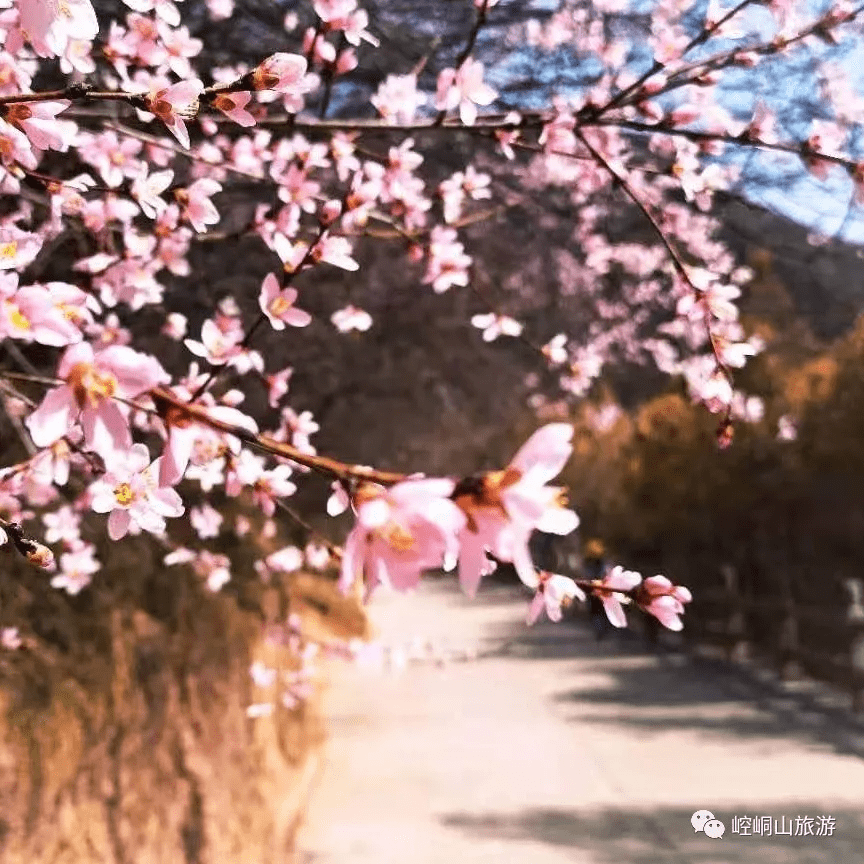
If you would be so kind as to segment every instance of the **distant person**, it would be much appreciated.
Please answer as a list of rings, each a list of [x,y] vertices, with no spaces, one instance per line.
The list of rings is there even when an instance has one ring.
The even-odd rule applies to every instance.
[[[532,560],[539,569],[549,572],[556,573],[560,572],[558,566],[560,557],[556,542],[559,538],[552,534],[536,531],[531,536],[529,542],[529,548]]]
[[[609,567],[604,544],[597,538],[588,541],[585,545],[583,561],[583,572],[588,580],[598,580],[602,579]],[[601,599],[592,593],[588,593],[588,604],[587,602],[590,624],[598,642],[606,637],[614,628],[607,616]]]

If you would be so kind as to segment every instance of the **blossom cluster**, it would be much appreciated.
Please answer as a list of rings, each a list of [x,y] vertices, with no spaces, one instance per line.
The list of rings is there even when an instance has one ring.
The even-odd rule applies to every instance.
[[[561,621],[564,609],[576,600],[585,601],[589,593],[600,600],[609,622],[615,627],[622,628],[628,625],[623,605],[634,603],[643,611],[657,619],[664,627],[677,632],[683,628],[680,616],[685,613],[685,605],[693,599],[687,587],[675,585],[665,576],[659,575],[643,579],[640,573],[615,566],[599,579],[585,581],[562,575],[541,571],[527,583],[536,592],[528,610],[527,622],[532,625],[544,612],[551,621]]]
[[[232,563],[225,554],[171,539],[171,525],[185,515],[198,542],[255,533],[241,517],[229,521],[214,505],[217,496],[246,499],[271,523],[311,470],[336,479],[342,502],[356,516],[341,555],[341,586],[413,588],[427,569],[453,569],[469,595],[498,562],[509,562],[536,595],[529,616],[559,616],[562,605],[590,590],[617,624],[625,597],[674,628],[690,595],[663,579],[613,571],[602,584],[588,585],[535,569],[527,547],[533,530],[568,534],[579,522],[552,481],[570,454],[570,426],[554,423],[536,432],[505,469],[468,478],[408,477],[342,463],[317,453],[315,415],[288,405],[293,371],[277,353],[266,358],[256,338],[302,339],[304,328],[325,327],[333,338],[361,338],[381,326],[354,286],[341,307],[321,318],[312,270],[360,271],[366,240],[394,240],[404,250],[406,272],[431,294],[465,292],[469,332],[479,343],[518,337],[571,401],[584,397],[614,359],[653,361],[662,371],[684,378],[692,397],[729,423],[759,415],[759,401],[735,389],[734,373],[764,347],[740,322],[737,303],[752,275],[717,237],[711,202],[737,175],[721,157],[735,146],[792,158],[820,182],[846,177],[854,200],[864,199],[864,163],[855,151],[856,90],[840,66],[823,68],[826,114],[802,131],[785,125],[778,110],[758,101],[735,116],[720,98],[723,77],[853,33],[859,13],[842,1],[806,20],[783,3],[769,3],[771,39],[741,16],[751,4],[711,5],[702,27],[694,32],[683,3],[660,3],[652,13],[651,63],[640,65],[641,40],[615,36],[590,11],[616,12],[623,4],[564,2],[553,16],[514,35],[546,52],[567,42],[597,65],[590,83],[541,107],[511,107],[476,50],[479,30],[504,8],[489,0],[474,0],[474,25],[458,55],[383,77],[368,96],[366,118],[327,121],[335,80],[352,76],[361,53],[378,47],[375,24],[356,0],[314,0],[307,27],[292,13],[284,18],[285,51],[220,68],[203,69],[203,45],[174,0],[125,0],[124,15],[99,21],[89,0],[13,0],[0,14],[0,196],[0,337],[7,348],[0,370],[0,399],[23,459],[0,469],[0,525],[38,524],[57,555],[16,529],[0,527],[0,543],[51,569],[53,586],[73,594],[85,590],[102,566],[84,523],[103,526],[111,540],[148,531],[168,547],[166,563],[189,565],[213,591],[231,580]],[[530,289],[481,291],[467,226],[513,205],[504,177],[517,171],[528,193],[560,188],[573,218],[562,254],[550,262],[574,321],[549,329],[531,309]],[[194,320],[189,297],[208,238],[247,251],[252,298],[221,297]],[[617,193],[643,220],[651,240],[613,243],[607,229]],[[466,136],[486,155],[446,167],[428,158],[439,135]],[[257,563],[262,580],[321,559],[318,550],[277,549]],[[239,14],[231,0],[207,0],[212,28]],[[249,382],[264,385],[271,417],[252,416]],[[256,189],[247,218],[236,218],[233,203],[244,186]],[[37,90],[56,66],[71,82],[56,90]],[[155,311],[162,322],[158,335],[137,322]],[[794,437],[794,424],[786,417],[781,437]],[[723,50],[698,53],[715,38]]]

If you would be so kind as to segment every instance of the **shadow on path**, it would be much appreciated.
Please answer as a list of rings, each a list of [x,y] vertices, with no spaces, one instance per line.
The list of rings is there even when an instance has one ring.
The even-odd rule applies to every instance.
[[[753,813],[743,807],[738,811],[711,810],[726,825],[726,834],[718,840],[694,832],[690,824],[692,808],[660,807],[652,811],[618,808],[605,808],[584,811],[562,808],[534,808],[516,812],[450,813],[441,818],[447,827],[479,837],[516,842],[531,841],[579,851],[590,849],[596,864],[654,864],[670,862],[693,864],[753,864],[758,861],[776,864],[793,860],[798,864],[847,864],[861,860],[859,850],[864,847],[864,813],[844,808],[826,812],[824,805],[813,802],[796,802],[785,809],[769,808]],[[770,816],[772,832],[775,818],[780,828],[795,830],[795,818],[808,816],[814,818],[813,831],[819,830],[819,816],[827,816],[835,819],[832,836],[744,836],[731,834],[732,818],[736,816]]]
[[[864,758],[864,720],[842,706],[843,694],[833,702],[793,682],[784,683],[771,674],[746,666],[664,647],[651,647],[641,634],[630,630],[614,631],[598,642],[582,609],[560,623],[545,622],[527,629],[518,618],[518,605],[524,597],[518,591],[499,588],[487,602],[514,604],[514,625],[499,627],[491,643],[499,645],[485,654],[521,660],[560,660],[578,663],[579,678],[587,683],[555,694],[554,701],[584,708],[572,717],[580,723],[625,725],[639,733],[690,730],[742,739],[787,737],[812,748]],[[603,684],[591,687],[592,680]]]

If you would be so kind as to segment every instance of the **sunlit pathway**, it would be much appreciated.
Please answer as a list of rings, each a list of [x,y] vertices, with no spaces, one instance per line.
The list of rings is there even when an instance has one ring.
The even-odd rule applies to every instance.
[[[596,644],[588,628],[572,623],[523,628],[525,598],[494,584],[472,603],[438,585],[411,597],[385,597],[373,604],[372,615],[386,643],[407,645],[415,635],[433,638],[443,649],[479,651],[480,659],[382,673],[355,667],[339,666],[326,702],[331,734],[324,769],[298,842],[302,864],[555,864],[632,864],[766,862],[821,864],[864,861],[864,734],[820,713],[804,711],[794,700],[777,699],[726,667],[645,653],[637,640],[615,639]],[[792,829],[792,836],[732,834],[732,817],[770,817],[771,828]],[[694,833],[689,816],[702,807],[711,810],[727,827],[722,840]]]

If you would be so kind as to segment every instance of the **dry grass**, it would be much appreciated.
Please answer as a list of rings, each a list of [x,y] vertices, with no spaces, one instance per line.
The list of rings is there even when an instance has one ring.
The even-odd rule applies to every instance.
[[[17,564],[11,556],[0,556],[0,606],[4,623],[22,624],[23,648],[0,653],[0,859],[6,864],[263,864],[284,859],[290,850],[324,733],[316,698],[291,711],[280,707],[269,717],[250,720],[245,709],[255,699],[248,669],[255,659],[289,669],[297,660],[262,638],[264,624],[282,619],[289,610],[300,614],[313,639],[363,636],[367,627],[361,607],[339,595],[329,578],[303,574],[280,584],[262,585],[247,562],[235,562],[234,579],[220,594],[210,594],[190,570],[161,566],[162,551],[146,537],[99,548],[105,567],[90,588],[74,599],[49,587],[46,574]]]

